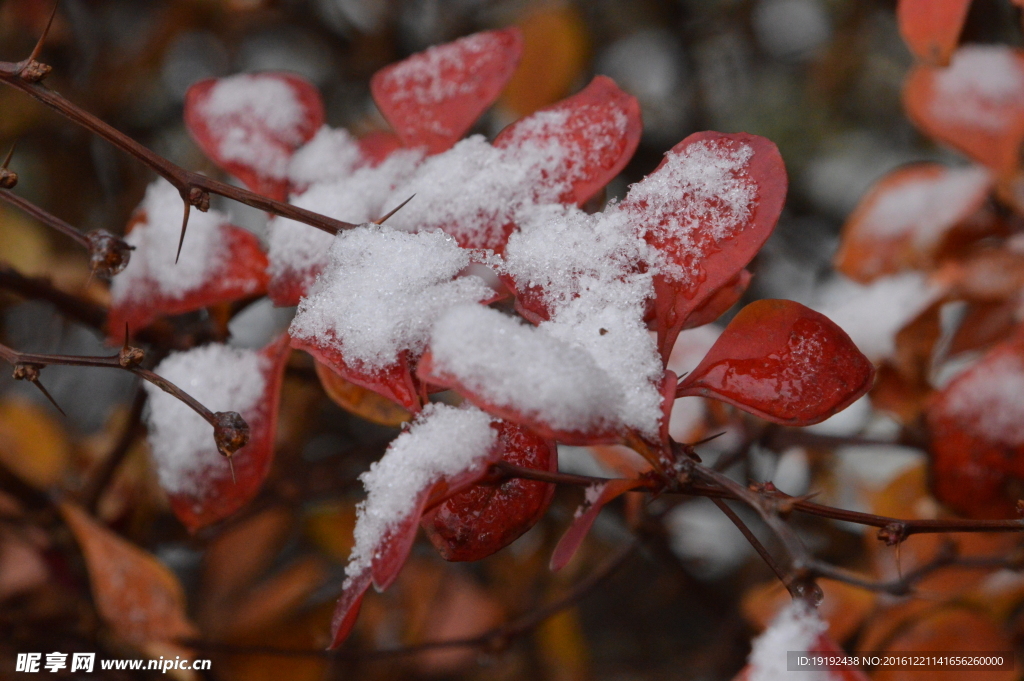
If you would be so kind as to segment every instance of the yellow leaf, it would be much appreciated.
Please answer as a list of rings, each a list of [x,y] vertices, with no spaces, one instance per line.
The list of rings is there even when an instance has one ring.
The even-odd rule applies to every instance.
[[[372,422],[387,426],[397,426],[411,419],[411,413],[390,400],[362,387],[349,382],[321,363],[316,361],[316,372],[328,396],[343,409]]]
[[[59,504],[61,513],[80,546],[89,572],[93,595],[100,616],[121,639],[139,645],[154,641],[167,641],[196,636],[196,630],[185,614],[185,599],[182,587],[173,573],[149,553],[135,546],[99,524],[77,506],[66,502]]]
[[[575,681],[589,678],[587,645],[579,618],[578,609],[574,607],[560,612],[547,620],[538,628],[536,636],[539,643],[540,653],[546,664],[547,678],[559,681]]]
[[[49,412],[51,406],[39,406],[24,400],[12,399],[0,402],[0,462],[25,482],[41,489],[51,487],[61,481],[69,462],[70,446],[62,426]]]
[[[356,516],[355,505],[350,502],[334,502],[315,505],[304,519],[305,533],[309,539],[330,557],[340,562],[347,562],[354,543],[353,538]]]
[[[578,12],[571,5],[540,10],[531,14],[518,24],[524,35],[524,51],[519,65],[503,94],[502,104],[520,116],[528,115],[565,97],[582,72],[588,60],[589,44],[585,26]]]

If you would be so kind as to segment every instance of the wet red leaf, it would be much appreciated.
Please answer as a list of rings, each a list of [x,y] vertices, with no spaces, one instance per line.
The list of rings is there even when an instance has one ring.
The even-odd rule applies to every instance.
[[[1019,146],[1024,137],[1024,52],[1009,47],[990,45],[972,45],[958,49],[953,55],[951,66],[945,69],[922,65],[915,67],[905,82],[903,97],[908,116],[914,124],[926,134],[959,150],[1002,176],[1008,176],[1018,168]]]
[[[480,483],[436,506],[423,516],[421,523],[429,539],[445,559],[451,561],[473,561],[485,558],[511,543],[534,525],[543,516],[549,505],[554,491],[554,484],[514,478],[498,483]],[[554,442],[545,440],[526,429],[508,422],[500,422],[497,427],[501,461],[541,471],[557,471],[557,452]]]
[[[560,181],[568,178],[572,187],[559,198],[564,203],[584,204],[612,180],[627,164],[635,151],[642,133],[642,122],[639,104],[635,98],[622,91],[609,77],[597,76],[582,91],[516,122],[504,129],[493,142],[497,148],[515,148],[525,143],[544,141],[557,142],[568,151],[557,177],[547,177],[543,180]]]
[[[632,188],[622,204],[646,230],[648,241],[663,254],[668,263],[688,273],[682,280],[660,273],[655,276],[655,313],[659,345],[663,358],[667,359],[678,333],[684,328],[690,315],[731,281],[753,258],[773,231],[784,203],[788,182],[784,164],[776,146],[765,138],[744,133],[728,134],[713,132],[700,132],[689,136],[673,148],[654,172]],[[670,162],[694,152],[718,159],[726,159],[747,150],[751,153],[741,167],[724,172],[722,180],[734,182],[752,195],[752,203],[734,216],[738,222],[722,234],[716,223],[728,207],[728,190],[707,183],[696,168],[689,187],[680,187],[676,194],[666,184],[674,182]],[[653,206],[641,196],[648,187],[662,193],[661,206]],[[678,221],[680,226],[668,228],[671,221]]]
[[[1024,337],[1019,330],[1014,337],[995,346],[974,365],[958,376],[932,398],[925,411],[930,440],[932,485],[937,498],[960,514],[977,518],[1015,518],[1015,502],[1022,496],[1020,491],[1024,476],[1024,409],[1020,399],[1024,381]]]
[[[485,110],[493,104],[511,77],[522,53],[522,35],[516,27],[470,35],[450,43],[435,46],[379,70],[371,79],[371,92],[377,105],[406,147],[426,147],[429,153],[439,153],[453,146],[469,129]]]
[[[688,316],[683,326],[684,330],[706,325],[715,321],[735,305],[747,290],[752,276],[749,270],[743,269],[729,281],[708,298]]]
[[[897,19],[900,33],[910,49],[919,60],[932,65],[943,66],[948,64],[950,56],[956,48],[972,0],[899,0],[897,7]]]
[[[192,137],[208,157],[255,192],[283,201],[288,193],[287,166],[292,154],[313,136],[324,123],[324,109],[318,88],[297,75],[283,72],[265,72],[198,81],[186,93],[183,118]]]
[[[232,456],[234,479],[227,464],[204,477],[202,490],[198,494],[180,493],[169,494],[172,509],[181,522],[192,532],[225,518],[241,508],[255,497],[267,475],[273,462],[275,438],[283,372],[289,352],[289,337],[284,335],[261,350],[262,355],[271,360],[265,376],[266,382],[262,398],[252,410],[242,415],[249,427],[250,441]],[[212,435],[209,446],[214,449]]]
[[[236,301],[248,297],[262,295],[266,290],[269,278],[266,271],[268,260],[257,237],[243,228],[226,224],[218,227],[223,233],[224,255],[210,271],[206,281],[200,286],[186,292],[181,297],[172,297],[162,293],[156,281],[143,275],[133,285],[132,297],[111,305],[107,320],[108,335],[112,342],[122,342],[126,322],[133,333],[139,331],[161,317],[191,312],[222,303]],[[144,223],[146,218],[143,212],[134,220]]]
[[[867,392],[872,384],[874,368],[845,332],[823,315],[792,301],[778,300],[759,300],[747,306],[737,314],[699,365],[680,382],[676,396],[701,396],[721,400],[768,420],[785,425],[804,426],[819,422],[840,411]]]
[[[398,361],[388,367],[371,372],[363,371],[347,363],[339,350],[335,349],[328,338],[312,341],[293,337],[291,343],[294,348],[303,350],[311,355],[320,363],[347,381],[370,390],[391,400],[413,413],[419,412],[422,407],[421,396],[421,385],[413,373],[413,367],[407,352],[400,353]]]

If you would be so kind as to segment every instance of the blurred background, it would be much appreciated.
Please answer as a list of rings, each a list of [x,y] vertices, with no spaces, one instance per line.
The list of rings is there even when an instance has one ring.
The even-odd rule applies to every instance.
[[[914,129],[902,111],[899,91],[913,60],[897,33],[893,0],[581,0],[574,2],[459,0],[62,0],[42,60],[54,66],[48,85],[182,167],[219,174],[190,139],[182,122],[182,100],[189,85],[202,78],[269,69],[296,71],[322,89],[330,125],[363,133],[386,126],[369,96],[368,79],[378,68],[431,45],[487,28],[520,25],[526,37],[526,53],[513,83],[475,130],[491,136],[510,122],[581,88],[595,74],[606,74],[641,102],[645,131],[635,158],[607,192],[615,198],[656,166],[666,150],[695,130],[744,131],[766,136],[780,146],[791,186],[782,222],[756,262],[748,299],[774,297],[811,301],[828,280],[841,226],[867,188],[887,171],[912,160],[957,160]],[[657,500],[640,528],[644,548],[589,596],[500,651],[458,650],[379,660],[358,652],[479,633],[580,580],[628,534],[620,513],[604,513],[583,557],[555,577],[546,572],[547,556],[578,502],[578,492],[561,490],[548,517],[514,546],[481,563],[447,566],[426,546],[419,546],[394,590],[368,599],[357,636],[338,659],[258,655],[259,646],[312,651],[325,646],[330,610],[339,590],[360,488],[355,479],[398,432],[350,415],[325,398],[309,366],[297,357],[286,375],[276,466],[257,503],[224,525],[190,537],[169,512],[139,439],[99,503],[99,517],[174,569],[188,593],[190,613],[208,640],[228,642],[243,652],[210,652],[215,679],[425,678],[550,679],[727,679],[742,666],[772,577],[720,512],[705,500]],[[46,386],[69,415],[65,420],[30,387],[0,376],[0,489],[81,492],[120,431],[135,389],[132,377],[117,371],[58,367],[46,369]],[[0,89],[0,152],[18,142],[12,168],[20,175],[18,193],[83,230],[121,232],[153,175],[132,159],[9,88]],[[25,650],[121,650],[96,620],[66,530],[16,540],[0,530],[0,658]],[[59,288],[105,303],[106,284],[91,277],[82,249],[7,206],[0,206],[0,261],[24,275],[46,277]],[[0,331],[6,344],[26,351],[98,354],[107,352],[97,334],[58,315],[52,306],[0,293]],[[53,6],[45,0],[0,0],[0,59],[17,61],[29,53]],[[962,41],[1021,44],[1019,12],[1006,0],[975,0]],[[857,567],[866,561],[857,529],[806,520],[805,535],[833,561]],[[754,453],[752,464],[789,481],[795,494],[807,486],[815,454]],[[234,343],[257,345],[272,311],[233,321]],[[256,210],[220,203],[239,223],[262,235],[266,219]],[[920,459],[920,454],[903,448],[878,466],[894,472]],[[567,449],[562,468],[592,471],[593,460]],[[847,608],[871,608],[851,595]]]

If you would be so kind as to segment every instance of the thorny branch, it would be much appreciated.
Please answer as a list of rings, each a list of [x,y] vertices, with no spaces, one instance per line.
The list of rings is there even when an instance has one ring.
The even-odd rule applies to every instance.
[[[0,358],[14,366],[13,376],[17,380],[27,380],[33,383],[51,402],[58,410],[63,411],[40,382],[40,372],[43,367],[54,365],[101,367],[126,370],[155,385],[188,406],[214,427],[214,438],[219,452],[231,461],[230,457],[249,441],[249,427],[237,412],[213,412],[183,390],[154,372],[140,366],[145,354],[141,349],[128,345],[126,336],[125,345],[117,355],[107,356],[74,356],[51,354],[22,353],[0,343]]]

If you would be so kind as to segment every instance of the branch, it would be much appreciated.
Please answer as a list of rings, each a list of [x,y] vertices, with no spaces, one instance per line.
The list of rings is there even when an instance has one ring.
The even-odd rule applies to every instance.
[[[98,470],[83,494],[82,504],[90,513],[95,514],[103,494],[141,431],[141,418],[147,395],[140,385],[136,385],[136,392],[125,424],[119,438],[110,452],[100,465]]]
[[[187,393],[166,379],[151,371],[140,367],[145,355],[141,349],[129,346],[126,339],[125,345],[116,356],[73,356],[49,354],[22,353],[0,343],[0,358],[14,366],[14,379],[31,381],[63,415],[63,411],[40,382],[39,375],[42,368],[53,365],[101,367],[126,370],[157,386],[188,406],[214,427],[214,438],[219,452],[231,462],[231,456],[249,441],[249,427],[237,412],[213,412]]]
[[[87,299],[78,297],[55,288],[47,279],[39,277],[28,277],[23,275],[4,263],[0,261],[0,289],[9,291],[23,298],[34,300],[44,300],[50,303],[62,314],[91,328],[101,331],[105,330],[107,314],[106,307]]]
[[[177,189],[184,203],[183,239],[190,206],[205,212],[209,207],[211,194],[215,194],[270,213],[310,225],[331,234],[355,227],[355,225],[265,197],[248,190],[236,187],[185,169],[167,160],[39,82],[51,68],[30,58],[20,62],[0,62],[0,82],[22,91],[77,125],[86,129],[137,159],[168,181]]]

